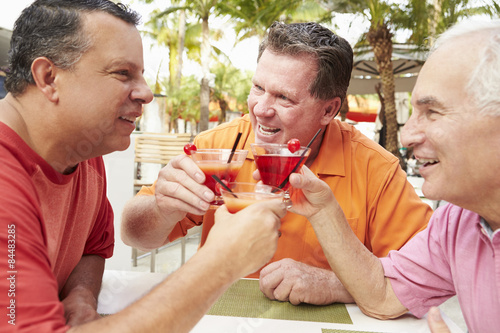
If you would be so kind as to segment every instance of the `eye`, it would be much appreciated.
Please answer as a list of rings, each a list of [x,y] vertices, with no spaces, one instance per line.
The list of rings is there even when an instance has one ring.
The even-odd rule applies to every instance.
[[[124,76],[128,76],[129,74],[128,70],[118,70],[120,71],[116,71],[115,74],[121,75]]]
[[[283,95],[279,95],[278,98],[282,100],[287,101],[289,100],[288,97],[287,97]]]
[[[439,112],[433,109],[427,109],[427,117],[431,118],[435,118],[439,116],[440,114]]]

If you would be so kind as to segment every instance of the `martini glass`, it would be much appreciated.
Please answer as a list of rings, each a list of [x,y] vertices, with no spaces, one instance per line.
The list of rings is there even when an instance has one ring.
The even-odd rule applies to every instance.
[[[259,183],[230,182],[227,186],[230,191],[222,187],[220,189],[223,199],[230,213],[235,213],[252,204],[262,201],[275,199],[279,199],[283,200],[284,196],[284,191],[272,186]]]
[[[260,143],[253,143],[251,146],[252,152],[263,183],[272,186],[276,187],[285,191],[284,198],[288,208],[291,208],[290,189],[288,179],[291,173],[299,170],[305,162],[310,152],[310,148],[306,147],[300,147],[300,149],[293,153],[288,149],[288,144]]]
[[[191,157],[193,160],[204,173],[206,177],[204,185],[211,189],[215,194],[215,198],[211,205],[213,209],[223,204],[223,200],[216,182],[212,177],[212,175],[216,175],[220,179],[229,182],[234,181],[242,166],[246,158],[248,151],[244,150],[235,150],[234,152],[230,149],[199,149],[191,152]]]

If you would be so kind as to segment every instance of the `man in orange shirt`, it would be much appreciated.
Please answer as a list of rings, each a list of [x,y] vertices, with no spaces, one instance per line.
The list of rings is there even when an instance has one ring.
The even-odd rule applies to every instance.
[[[420,199],[406,179],[406,173],[400,168],[398,159],[351,126],[334,119],[346,97],[353,63],[353,52],[348,42],[320,25],[313,23],[289,24],[274,23],[260,47],[257,67],[248,101],[250,114],[197,135],[194,142],[197,148],[231,148],[238,132],[243,132],[238,147],[250,152],[236,180],[254,182],[253,173],[256,169],[250,147],[253,142],[285,143],[296,137],[303,145],[307,144],[318,130],[322,129],[321,135],[313,142],[306,164],[316,175],[330,186],[356,235],[365,246],[377,256],[384,256],[392,249],[398,249],[420,230],[424,229],[432,213],[431,208]],[[176,158],[160,172],[157,182],[150,188],[144,188],[125,207],[122,222],[122,237],[129,245],[143,249],[154,249],[185,234],[190,227],[203,224],[202,246],[213,224],[213,210],[209,210],[209,204],[214,198],[213,192],[203,185],[205,176],[188,156],[184,155]],[[269,265],[248,277],[260,278],[261,289],[268,298],[294,303],[329,304],[335,302],[352,302],[353,300],[331,270],[312,227],[305,217],[290,212],[282,219],[281,234],[277,250]]]

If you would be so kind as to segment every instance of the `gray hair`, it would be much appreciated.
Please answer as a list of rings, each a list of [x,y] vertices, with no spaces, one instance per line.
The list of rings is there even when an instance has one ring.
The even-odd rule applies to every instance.
[[[258,61],[266,48],[275,53],[288,55],[309,54],[315,57],[318,62],[318,69],[316,77],[310,87],[308,87],[310,93],[313,97],[324,100],[340,97],[342,102],[345,100],[353,66],[353,51],[350,45],[346,40],[320,25],[312,22],[287,24],[275,22],[271,25],[267,36],[261,43],[259,48]]]
[[[485,21],[465,20],[455,25],[442,34],[436,41],[431,51],[432,52],[437,49],[442,45],[469,34],[481,34],[490,35],[486,44],[481,46],[479,61],[472,72],[466,87],[466,89],[474,104],[479,109],[478,113],[483,115],[500,116],[500,20]]]
[[[29,84],[34,84],[31,68],[32,62],[39,57],[45,57],[52,61],[57,67],[64,69],[72,69],[82,56],[92,45],[93,40],[83,29],[82,14],[97,12],[102,12],[110,14],[130,24],[139,25],[140,15],[121,4],[116,4],[108,0],[38,0],[25,8],[15,23],[11,39],[9,54],[9,67],[5,82],[5,89],[15,96],[23,93]]]

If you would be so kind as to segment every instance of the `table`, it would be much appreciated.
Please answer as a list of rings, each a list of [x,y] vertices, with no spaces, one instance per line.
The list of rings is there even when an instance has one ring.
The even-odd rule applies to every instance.
[[[292,320],[236,317],[217,315],[205,315],[192,330],[193,333],[219,333],[223,332],[246,333],[275,333],[282,332],[293,333],[297,332],[318,333],[350,333],[373,332],[430,332],[426,319],[417,319],[409,314],[393,320],[378,320],[364,315],[355,304],[347,304],[345,308],[352,322],[346,324]],[[152,288],[163,280],[168,275],[161,273],[138,272],[105,270],[101,291],[98,301],[98,312],[102,314],[110,314],[118,312],[148,292]],[[444,315],[446,321],[452,333],[464,333],[459,327]],[[272,306],[281,304],[279,302],[273,302]]]

